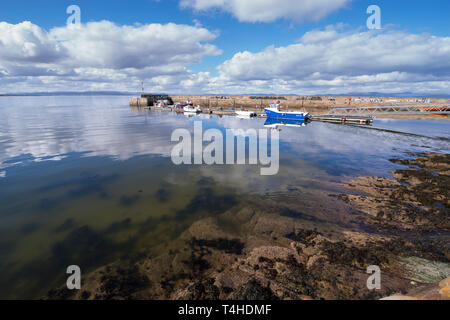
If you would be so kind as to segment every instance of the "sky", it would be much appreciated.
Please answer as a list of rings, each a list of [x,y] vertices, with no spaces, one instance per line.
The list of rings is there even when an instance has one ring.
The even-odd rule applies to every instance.
[[[389,94],[410,93],[420,95],[448,95],[450,86],[450,1],[446,0],[228,0],[26,0],[1,0],[0,5],[0,94],[32,92],[81,91],[110,91],[139,92],[143,81],[146,92],[197,94],[248,94],[252,93],[309,95],[324,94],[378,93]],[[370,5],[378,5],[380,20],[372,19],[373,11],[366,13]],[[75,11],[67,8],[74,5],[79,6],[79,21]],[[373,28],[373,21],[379,21],[379,28]]]

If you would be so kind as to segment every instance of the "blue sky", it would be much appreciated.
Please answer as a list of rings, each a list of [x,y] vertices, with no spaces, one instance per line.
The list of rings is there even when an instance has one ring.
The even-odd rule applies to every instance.
[[[185,25],[208,30],[214,37],[200,36],[192,40],[193,47],[199,43],[215,46],[217,52],[213,53],[204,48],[182,63],[171,66],[177,70],[167,74],[152,70],[147,77],[137,71],[124,73],[122,68],[115,65],[99,68],[98,63],[58,64],[59,58],[50,63],[44,58],[35,59],[33,65],[3,57],[3,83],[23,81],[30,90],[46,90],[50,83],[58,81],[52,74],[49,78],[48,70],[61,69],[56,73],[61,76],[58,89],[74,87],[83,90],[107,89],[131,90],[139,80],[152,83],[153,79],[177,75],[177,79],[164,79],[166,86],[155,86],[159,89],[167,91],[205,91],[203,86],[208,80],[209,91],[219,90],[221,86],[227,87],[228,91],[262,91],[272,83],[277,82],[281,90],[317,93],[322,84],[314,85],[312,81],[332,81],[331,77],[338,80],[325,85],[322,89],[343,93],[350,90],[351,83],[341,90],[337,87],[341,81],[339,70],[331,76],[328,70],[323,71],[317,64],[317,73],[326,74],[321,80],[309,73],[299,72],[299,76],[291,75],[284,77],[282,71],[290,68],[284,64],[274,72],[273,80],[263,76],[258,80],[256,67],[251,65],[249,57],[236,57],[241,52],[247,51],[255,55],[254,59],[266,64],[286,57],[283,52],[272,52],[265,54],[267,47],[272,47],[291,52],[288,57],[298,53],[302,55],[302,48],[293,48],[306,33],[313,31],[323,31],[330,27],[338,31],[338,37],[347,37],[348,33],[369,33],[365,23],[369,15],[365,12],[368,6],[376,3],[381,9],[381,21],[383,28],[379,33],[397,32],[399,39],[414,35],[443,38],[444,55],[435,58],[432,63],[437,64],[446,57],[450,26],[449,25],[450,1],[444,0],[423,1],[391,0],[339,0],[343,3],[336,8],[326,9],[333,1],[321,0],[322,4],[317,5],[311,10],[325,10],[326,14],[312,20],[304,13],[301,5],[283,10],[270,21],[266,19],[250,18],[251,12],[265,9],[258,8],[258,0],[241,0],[249,3],[249,8],[228,9],[234,0],[217,0],[226,4],[216,6],[204,5],[204,0],[184,0],[130,0],[126,1],[110,0],[38,0],[34,1],[17,0],[0,2],[0,21],[16,27],[28,20],[52,38],[54,27],[65,28],[67,16],[66,7],[75,4],[81,8],[81,21],[84,25],[105,20],[120,26],[144,25],[173,23],[181,28]],[[442,91],[448,79],[448,70],[442,73],[426,72],[426,65],[421,67],[411,62],[409,68],[400,61],[398,70],[391,64],[378,70],[367,70],[367,74],[351,72],[345,76],[371,76],[396,73],[412,74],[417,80],[414,87],[418,89],[425,80],[428,84],[420,91],[437,93]],[[102,86],[98,80],[84,79],[79,68],[96,68],[107,74]],[[128,86],[113,79],[133,76],[133,84]],[[255,75],[247,77],[235,71],[238,67]],[[48,41],[39,37],[37,46],[49,46]],[[293,67],[308,62],[307,58],[292,62]],[[172,42],[168,50],[177,51],[177,42]],[[379,89],[383,92],[383,87],[372,85],[366,88],[354,89]],[[3,39],[4,51],[12,40]],[[143,69],[143,65],[135,66],[130,63],[129,68]],[[429,41],[435,44],[434,40],[426,37],[417,41]],[[112,70],[118,70],[122,77],[112,75]],[[74,69],[80,78],[69,76]],[[263,55],[272,55],[272,60],[264,60]],[[180,83],[189,79],[191,87]],[[398,91],[404,91],[408,86],[398,86]],[[0,71],[2,66],[2,57],[0,44]],[[439,82],[439,86],[433,86],[429,81]],[[305,1],[305,7],[311,6],[311,1]],[[150,57],[155,48],[148,48]],[[100,61],[104,52],[98,51]],[[252,85],[246,85],[244,81],[252,81]],[[188,70],[183,78],[182,69]],[[154,65],[155,58],[147,63]],[[161,61],[160,70],[166,65]],[[296,9],[299,14],[291,15]],[[20,32],[26,33],[21,25]],[[134,52],[128,58],[132,61]],[[387,83],[386,89],[393,88]],[[348,66],[356,70],[358,66]],[[115,50],[121,50],[120,44]],[[425,62],[431,57],[424,57]],[[429,47],[431,51],[438,49]],[[388,55],[392,52],[380,53]],[[15,46],[25,45],[14,43]],[[29,73],[23,71],[29,68]],[[232,66],[235,57],[236,63]]]

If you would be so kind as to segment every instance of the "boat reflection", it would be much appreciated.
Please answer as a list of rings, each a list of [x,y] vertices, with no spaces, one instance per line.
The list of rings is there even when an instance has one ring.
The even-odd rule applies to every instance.
[[[307,121],[301,120],[282,119],[268,118],[267,119],[264,125],[265,127],[273,129],[281,130],[282,127],[304,127],[307,125]]]

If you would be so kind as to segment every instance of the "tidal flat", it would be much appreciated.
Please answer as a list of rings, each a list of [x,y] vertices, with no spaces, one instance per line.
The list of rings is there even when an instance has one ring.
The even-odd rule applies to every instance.
[[[260,176],[260,167],[253,165],[174,165],[170,157],[172,132],[180,127],[192,131],[195,121],[202,121],[204,128],[229,129],[264,129],[264,119],[239,119],[234,117],[186,116],[129,108],[128,97],[1,97],[0,105],[0,297],[10,299],[367,299],[375,299],[399,293],[420,296],[425,289],[428,296],[441,297],[438,283],[449,277],[449,154],[450,129],[447,121],[390,120],[376,119],[372,128],[314,122],[300,128],[283,127],[280,133],[280,170],[276,176]],[[76,292],[65,289],[68,265],[79,265],[82,271],[82,289]],[[367,290],[368,265],[378,265],[382,273],[382,289]]]

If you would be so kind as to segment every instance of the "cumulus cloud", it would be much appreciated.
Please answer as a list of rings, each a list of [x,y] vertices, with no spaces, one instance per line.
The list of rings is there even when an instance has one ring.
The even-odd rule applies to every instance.
[[[23,63],[27,62],[40,63],[45,63],[54,62],[65,56],[67,57],[67,51],[47,33],[40,28],[40,27],[29,22],[25,22],[15,25],[4,22],[0,22],[0,61],[3,62]]]
[[[282,18],[298,21],[316,21],[325,17],[331,13],[347,5],[352,0],[285,0],[281,1],[277,0],[181,0],[180,5],[185,8],[188,7],[201,11],[213,9],[219,9],[232,14],[240,21],[245,22],[271,22],[276,20]]]
[[[389,30],[359,31],[345,30],[344,25],[330,26],[323,29],[309,31],[290,45],[279,47],[271,46],[258,52],[241,51],[217,66],[217,76],[205,71],[193,72],[188,69],[190,65],[201,62],[203,57],[219,55],[222,51],[211,43],[218,35],[199,25],[156,24],[127,26],[120,26],[108,21],[86,23],[79,29],[60,27],[46,31],[30,22],[16,24],[0,23],[0,93],[42,91],[138,91],[142,79],[149,91],[175,93],[245,93],[344,94],[356,92],[371,92],[394,93],[406,92],[447,94],[450,86],[450,37],[440,37],[429,34],[413,34],[402,31]]]
[[[153,24],[133,26],[120,26],[108,21],[84,23],[80,28],[59,27],[46,31],[30,22],[24,22],[17,24],[0,23],[0,83],[8,83],[15,79],[24,80],[33,77],[37,84],[44,84],[52,81],[52,77],[64,81],[111,82],[127,79],[136,80],[164,76],[189,76],[186,68],[190,65],[199,63],[204,56],[213,56],[222,53],[217,47],[209,43],[216,38],[216,34],[203,27],[173,24]]]
[[[215,55],[221,53],[215,46],[204,42],[214,40],[217,36],[205,28],[170,23],[165,25],[155,24],[136,26],[120,26],[108,21],[87,23],[80,28],[69,28],[65,27],[52,29],[49,35],[61,41],[63,45],[71,55],[72,63],[78,66],[119,69],[130,68],[141,68],[151,66],[165,66],[169,68],[176,66],[182,66],[200,62],[201,58],[206,55]]]
[[[421,35],[408,34],[404,32],[389,32],[385,33],[369,32],[363,32],[347,34],[339,34],[334,31],[327,30],[322,32],[318,31],[308,32],[302,37],[301,42],[284,47],[268,47],[263,52],[251,53],[247,51],[236,53],[232,59],[225,62],[219,68],[222,74],[235,79],[250,80],[274,78],[291,79],[313,78],[330,79],[345,75],[352,76],[369,75],[392,72],[406,72],[415,74],[448,75],[450,71],[450,37],[435,37],[427,34]]]
[[[218,67],[221,81],[234,84],[245,83],[249,86],[253,86],[252,90],[265,86],[270,88],[275,85],[278,92],[292,92],[299,89],[340,89],[344,92],[354,91],[358,88],[364,92],[380,90],[384,91],[412,89],[416,87],[431,91],[435,90],[439,92],[450,83],[450,37],[439,37],[428,34],[411,34],[401,31],[392,31],[342,32],[332,26],[323,30],[316,30],[305,33],[298,43],[282,47],[271,46],[260,52],[253,53],[247,51],[239,52]]]

